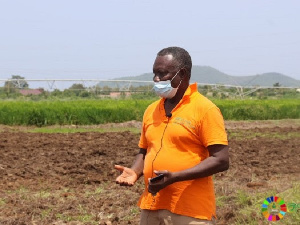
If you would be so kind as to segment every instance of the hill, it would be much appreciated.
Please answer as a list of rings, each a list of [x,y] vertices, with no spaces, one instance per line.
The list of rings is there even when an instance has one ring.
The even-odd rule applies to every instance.
[[[273,87],[274,84],[279,83],[280,86],[285,87],[300,87],[300,81],[279,73],[273,72],[254,75],[248,76],[232,76],[224,73],[214,68],[207,66],[193,66],[192,71],[191,82],[210,84],[234,85],[237,86],[264,86]],[[129,80],[148,81],[152,81],[153,75],[152,73],[146,73],[141,75],[128,77],[122,77],[114,80]]]

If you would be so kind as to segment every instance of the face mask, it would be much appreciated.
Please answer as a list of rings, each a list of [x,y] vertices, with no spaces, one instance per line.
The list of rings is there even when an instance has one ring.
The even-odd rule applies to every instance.
[[[179,86],[178,84],[177,88],[173,88],[171,85],[172,80],[175,78],[180,70],[179,70],[172,79],[167,81],[163,81],[155,82],[154,86],[153,88],[157,95],[158,95],[163,98],[167,98],[170,99],[174,97],[175,96],[180,85],[182,80],[181,79]]]

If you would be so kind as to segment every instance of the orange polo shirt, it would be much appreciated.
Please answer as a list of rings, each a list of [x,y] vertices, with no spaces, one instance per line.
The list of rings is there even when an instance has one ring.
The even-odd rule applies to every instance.
[[[164,108],[164,99],[161,99],[151,104],[144,113],[142,129],[139,145],[140,148],[148,149],[144,163],[144,173],[145,189],[138,203],[140,208],[154,210],[161,209],[165,209],[177,214],[188,216],[201,219],[206,219],[210,220],[215,214],[216,206],[212,176],[174,183],[163,189],[154,197],[147,191],[148,179],[155,176],[153,170],[167,170],[172,172],[184,170],[193,167],[209,157],[207,146],[217,144],[228,145],[227,136],[225,130],[223,117],[218,107],[197,91],[197,84],[195,83],[188,87],[183,97],[176,107],[172,111],[172,117],[167,119]]]

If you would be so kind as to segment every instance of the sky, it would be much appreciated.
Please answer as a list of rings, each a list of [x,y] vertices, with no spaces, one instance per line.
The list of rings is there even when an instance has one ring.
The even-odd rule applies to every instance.
[[[84,0],[0,0],[0,79],[7,79],[14,75],[19,75],[29,79],[110,79],[128,76],[135,76],[151,72],[157,52],[163,48],[171,46],[177,46],[185,48],[191,54],[193,65],[210,66],[227,74],[236,76],[253,75],[269,72],[278,72],[296,79],[300,80],[300,0],[194,0]]]

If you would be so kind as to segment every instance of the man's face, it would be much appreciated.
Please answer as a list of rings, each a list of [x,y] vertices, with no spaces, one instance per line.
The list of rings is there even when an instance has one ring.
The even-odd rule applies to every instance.
[[[177,64],[172,55],[166,55],[162,56],[157,56],[153,66],[153,71],[154,75],[153,80],[155,82],[170,80],[173,78],[178,70]]]

